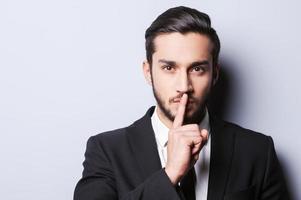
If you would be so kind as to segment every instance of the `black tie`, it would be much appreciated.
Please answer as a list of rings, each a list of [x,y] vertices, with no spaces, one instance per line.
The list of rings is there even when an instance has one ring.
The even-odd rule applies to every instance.
[[[181,188],[186,200],[195,200],[195,187],[196,177],[194,168],[193,166],[183,178],[180,183],[180,188]]]

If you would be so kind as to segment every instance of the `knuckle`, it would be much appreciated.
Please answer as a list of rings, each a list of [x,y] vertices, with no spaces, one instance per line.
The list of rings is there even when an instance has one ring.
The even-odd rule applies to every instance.
[[[202,141],[202,137],[197,137],[196,139],[196,143],[201,143]]]

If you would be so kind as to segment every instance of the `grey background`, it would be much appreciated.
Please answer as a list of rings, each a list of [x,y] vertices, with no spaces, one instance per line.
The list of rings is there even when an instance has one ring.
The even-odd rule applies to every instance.
[[[225,89],[224,118],[243,126],[272,136],[280,159],[296,199],[301,199],[301,191],[297,189],[301,186],[300,138],[299,133],[300,128],[301,96],[299,87],[301,83],[299,79],[301,58],[300,53],[301,41],[300,14],[300,3],[296,1],[255,0],[249,1],[230,0],[226,1],[209,0],[199,1],[140,1],[52,0],[47,1],[35,0],[0,0],[0,7],[0,145],[0,169],[1,173],[0,186],[1,199],[36,199],[57,200],[72,199],[74,187],[81,175],[86,142],[89,136],[108,130],[126,126],[144,114],[147,108],[155,103],[150,89],[144,80],[141,65],[145,56],[144,47],[144,32],[157,15],[172,6],[184,5],[194,7],[209,14],[222,42],[221,60],[224,76]]]

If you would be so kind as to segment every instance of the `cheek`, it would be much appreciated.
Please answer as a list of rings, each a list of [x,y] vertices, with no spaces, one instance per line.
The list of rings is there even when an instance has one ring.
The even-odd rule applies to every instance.
[[[195,92],[197,96],[201,96],[204,95],[209,92],[212,84],[212,80],[209,76],[208,78],[205,78],[195,81],[193,85],[194,87],[194,92]]]
[[[172,90],[171,91],[171,86],[169,85],[170,83],[166,81],[158,80],[154,80],[153,85],[153,86],[158,94],[160,94],[160,95],[165,101],[168,98]]]
[[[173,83],[172,79],[171,79],[167,76],[161,73],[154,73],[153,76],[153,82],[154,86],[158,92],[166,95],[167,94],[172,90],[172,83]]]

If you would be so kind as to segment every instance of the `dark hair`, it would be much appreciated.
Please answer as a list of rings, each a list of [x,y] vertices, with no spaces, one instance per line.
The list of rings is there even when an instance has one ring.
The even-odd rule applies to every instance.
[[[178,7],[171,8],[166,11],[157,17],[146,31],[145,36],[146,42],[145,40],[146,56],[147,60],[152,66],[152,56],[155,51],[154,40],[159,34],[178,32],[184,34],[189,32],[193,32],[203,34],[209,37],[209,39],[213,42],[214,46],[212,51],[213,61],[213,66],[217,65],[220,48],[220,42],[215,30],[211,26],[210,17],[206,14],[194,9],[182,6]]]

